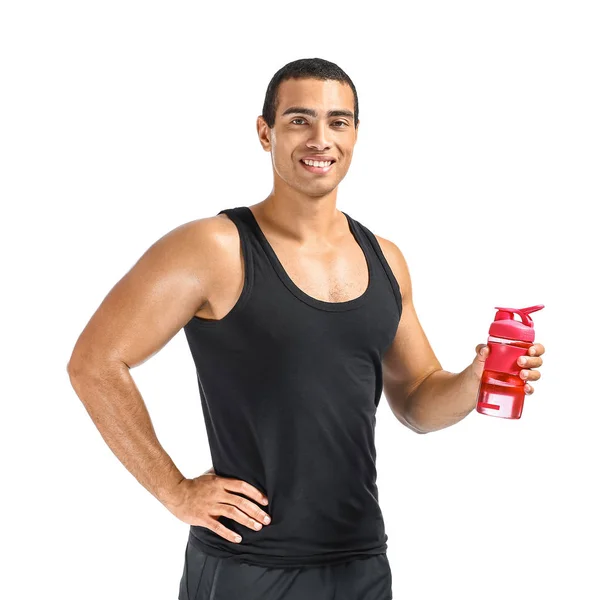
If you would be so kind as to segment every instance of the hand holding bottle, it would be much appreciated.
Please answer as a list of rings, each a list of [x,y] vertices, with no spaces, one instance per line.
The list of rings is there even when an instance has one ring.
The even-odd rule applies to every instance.
[[[517,363],[522,369],[518,375],[525,381],[535,381],[539,380],[541,376],[540,372],[535,369],[543,364],[543,360],[541,356],[545,351],[545,347],[540,343],[535,343],[529,349],[526,355],[519,358]],[[473,362],[472,368],[478,379],[481,379],[486,360],[489,354],[489,346],[486,344],[477,344],[476,349],[477,355]],[[525,394],[530,395],[534,392],[534,388],[527,382],[524,387],[525,389]]]
[[[536,305],[525,308],[510,308],[496,307],[497,311],[495,318],[489,329],[488,343],[477,345],[477,356],[472,365],[473,372],[480,381],[476,410],[482,414],[510,419],[519,419],[522,413],[525,394],[533,394],[533,387],[527,381],[540,379],[540,373],[534,369],[543,363],[541,356],[546,350],[542,344],[534,344],[535,333],[530,313],[543,309],[545,305]],[[514,319],[518,315],[521,320]]]

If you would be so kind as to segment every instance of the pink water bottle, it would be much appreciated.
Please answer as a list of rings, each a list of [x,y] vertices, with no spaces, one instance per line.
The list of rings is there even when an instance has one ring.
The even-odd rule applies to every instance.
[[[528,315],[545,307],[541,304],[521,309],[495,307],[498,311],[490,327],[488,341],[489,353],[486,359],[479,389],[476,410],[482,414],[511,419],[520,419],[522,412],[525,394],[524,388],[525,382],[519,375],[522,368],[517,362],[519,357],[527,354],[534,341],[535,336],[532,318]],[[513,319],[516,313],[521,317],[521,321]]]

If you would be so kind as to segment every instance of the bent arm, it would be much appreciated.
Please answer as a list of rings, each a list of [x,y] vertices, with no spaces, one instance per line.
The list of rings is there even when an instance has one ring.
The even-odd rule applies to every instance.
[[[469,414],[475,408],[479,381],[472,375],[472,369],[467,368],[460,373],[453,373],[443,370],[420,324],[413,301],[412,284],[407,264],[401,251],[391,241],[377,237],[383,252],[399,284],[402,300],[402,314],[395,337],[383,360],[384,391],[391,409],[398,420],[417,433],[427,433],[453,425]]]
[[[162,503],[170,509],[178,504],[175,494],[178,484],[184,478],[158,440],[144,401],[129,370],[141,364],[161,349],[193,316],[205,302],[214,278],[215,257],[222,256],[223,240],[230,239],[217,230],[224,227],[222,217],[215,223],[215,217],[184,224],[165,235],[146,251],[134,266],[111,290],[80,334],[67,367],[71,384],[106,443],[121,462],[136,479]]]

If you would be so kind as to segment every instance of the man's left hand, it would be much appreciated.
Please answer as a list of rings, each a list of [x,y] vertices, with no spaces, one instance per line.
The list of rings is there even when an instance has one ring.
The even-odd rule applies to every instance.
[[[545,351],[544,345],[535,342],[528,350],[526,355],[519,357],[518,361],[518,365],[523,367],[518,375],[526,382],[539,380],[541,376],[540,372],[535,369],[543,364],[541,356]],[[475,376],[480,380],[484,369],[485,362],[489,354],[489,348],[487,344],[478,344],[476,348],[477,355],[472,364],[471,367]],[[534,388],[529,383],[525,383],[525,394],[530,395],[534,392]]]

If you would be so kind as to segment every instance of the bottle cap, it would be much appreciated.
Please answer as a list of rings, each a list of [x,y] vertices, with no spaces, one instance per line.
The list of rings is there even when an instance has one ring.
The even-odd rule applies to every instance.
[[[533,327],[533,319],[528,315],[545,307],[541,304],[521,309],[496,307],[497,312],[489,330],[489,334],[496,337],[500,337],[517,341],[533,342],[535,338],[535,333]],[[517,314],[521,317],[522,321],[515,320],[513,316]]]

